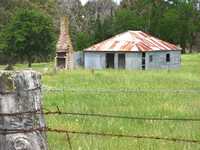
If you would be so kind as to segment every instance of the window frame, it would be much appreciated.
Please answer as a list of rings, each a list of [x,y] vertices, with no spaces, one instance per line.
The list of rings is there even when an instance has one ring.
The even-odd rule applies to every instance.
[[[153,55],[149,55],[149,62],[152,63],[153,61]]]

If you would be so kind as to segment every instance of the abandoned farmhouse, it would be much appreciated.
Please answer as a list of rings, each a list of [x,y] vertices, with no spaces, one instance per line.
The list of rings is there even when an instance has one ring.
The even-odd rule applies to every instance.
[[[55,64],[57,68],[70,70],[79,66],[83,66],[87,69],[104,69],[108,68],[119,69],[139,69],[143,70],[150,69],[168,69],[179,68],[181,63],[181,49],[175,45],[164,41],[154,37],[141,31],[128,31],[115,36],[109,39],[94,45],[84,50],[83,53],[79,52],[74,52],[73,49],[72,44],[69,33],[69,22],[67,17],[62,17],[61,20],[60,30],[60,34],[59,39],[57,45],[57,50],[55,60]]]
[[[175,45],[164,41],[147,34],[141,31],[128,31],[117,35],[109,39],[94,45],[84,50],[84,67],[87,69],[103,69],[107,68],[124,69],[144,69],[142,70],[149,69],[168,69],[179,68],[181,63],[181,49]]]

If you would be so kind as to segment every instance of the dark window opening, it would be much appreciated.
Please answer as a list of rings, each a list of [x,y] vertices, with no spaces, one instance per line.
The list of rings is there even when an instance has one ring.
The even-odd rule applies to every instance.
[[[170,62],[170,54],[167,54],[166,57],[166,62]]]
[[[106,68],[114,68],[114,53],[107,53],[106,56]]]
[[[125,54],[118,54],[118,68],[121,69],[125,69]]]
[[[151,54],[149,57],[149,62],[153,62],[153,56]]]
[[[57,67],[62,69],[65,68],[65,58],[57,58]]]
[[[145,70],[146,68],[146,53],[142,53],[142,69]]]

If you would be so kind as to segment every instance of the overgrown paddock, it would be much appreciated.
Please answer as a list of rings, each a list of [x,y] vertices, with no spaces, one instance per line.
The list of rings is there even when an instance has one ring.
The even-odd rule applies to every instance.
[[[200,67],[200,55],[184,55],[182,61],[182,68],[179,70],[172,70],[168,71],[164,70],[144,71],[125,71],[109,70],[97,71],[79,70],[68,72],[60,72],[55,75],[45,75],[42,82],[47,90],[44,95],[45,107],[51,110],[56,110],[58,105],[60,110],[69,112],[90,113],[109,114],[130,116],[143,117],[185,118],[198,118],[200,115]],[[162,121],[133,120],[92,117],[68,116],[61,116],[47,116],[47,124],[53,128],[74,130],[77,131],[103,132],[117,134],[127,134],[153,136],[193,139],[200,140],[200,122]],[[97,136],[75,135],[77,134],[70,135],[73,149],[82,150],[115,150],[150,149],[164,149],[168,150],[173,149],[199,149],[200,145],[181,142],[170,142],[159,140],[140,139],[118,138],[114,138]],[[49,145],[52,150],[63,150],[68,149],[68,145],[66,135],[49,133]],[[57,91],[48,92],[49,89],[56,89]]]
[[[200,55],[184,55],[182,61],[182,68],[179,70],[128,71],[108,70],[99,71],[79,70],[69,72],[65,71],[54,74],[51,72],[43,76],[44,94],[44,105],[47,109],[56,111],[58,105],[61,111],[72,112],[98,114],[109,114],[122,116],[168,118],[200,118],[200,113],[199,109],[200,105]],[[200,121],[166,121],[138,120],[111,118],[92,117],[84,116],[60,115],[54,116],[46,116],[48,126],[53,128],[87,132],[105,132],[105,133],[153,136],[184,139],[200,140]],[[141,139],[105,137],[99,136],[90,136],[75,134],[70,134],[70,137],[73,150],[121,150],[144,149],[180,150],[189,149],[196,150],[200,149],[200,144],[181,142],[175,142],[163,140]],[[49,133],[48,136],[50,149],[55,150],[65,150],[69,149],[66,134]],[[50,66],[47,64],[34,64],[35,69],[44,72]],[[18,68],[24,68],[23,65],[17,65]]]

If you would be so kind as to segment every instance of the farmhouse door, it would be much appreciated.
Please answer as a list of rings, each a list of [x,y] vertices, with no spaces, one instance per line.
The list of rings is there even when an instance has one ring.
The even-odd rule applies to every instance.
[[[118,68],[121,69],[125,69],[125,54],[118,54]]]
[[[114,68],[114,53],[107,53],[106,56],[106,68]]]
[[[145,70],[146,68],[146,53],[142,53],[142,70]]]

